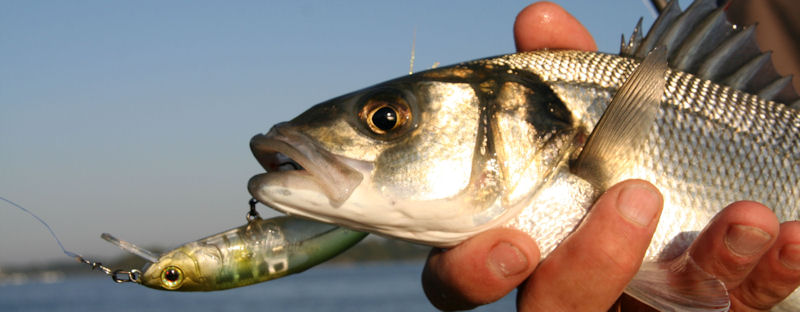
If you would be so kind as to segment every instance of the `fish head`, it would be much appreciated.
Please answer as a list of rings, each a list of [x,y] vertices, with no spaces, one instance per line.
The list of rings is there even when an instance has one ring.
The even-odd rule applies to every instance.
[[[476,233],[508,220],[507,203],[508,180],[503,172],[506,165],[493,145],[497,131],[492,130],[497,120],[495,103],[518,77],[510,74],[509,70],[475,63],[465,63],[406,76],[336,98],[317,105],[290,121],[276,125],[265,134],[256,135],[251,141],[251,148],[256,158],[268,172],[251,177],[248,188],[251,194],[262,203],[289,214],[436,246],[452,246]],[[530,123],[523,115],[522,123]]]
[[[201,291],[214,289],[215,273],[220,271],[222,263],[218,250],[211,246],[199,246],[195,243],[190,243],[167,252],[161,255],[156,262],[150,263],[144,268],[140,278],[142,285],[155,289],[177,291]]]

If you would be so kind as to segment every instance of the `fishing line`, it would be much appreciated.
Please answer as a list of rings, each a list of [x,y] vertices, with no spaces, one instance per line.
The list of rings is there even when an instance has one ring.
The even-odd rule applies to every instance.
[[[41,224],[45,226],[57,243],[63,252],[63,253],[72,258],[81,258],[81,256],[75,253],[69,251],[65,249],[62,243],[49,225],[45,221],[35,214],[29,210],[16,203],[1,196],[0,195],[0,199],[8,203],[13,206],[14,206],[30,215],[40,222]]]
[[[62,243],[53,230],[44,220],[29,210],[18,204],[1,196],[0,199],[32,216],[42,224],[49,232],[63,252],[66,255],[77,260],[78,262],[90,265],[92,270],[99,270],[112,278],[116,283],[131,282],[140,283],[140,278],[141,272],[138,270],[113,270],[99,262],[90,261],[84,258],[79,254],[66,250]]]

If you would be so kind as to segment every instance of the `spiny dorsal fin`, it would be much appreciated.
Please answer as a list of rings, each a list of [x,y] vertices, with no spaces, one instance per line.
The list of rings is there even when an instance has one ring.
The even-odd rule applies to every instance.
[[[699,29],[690,33],[672,56],[670,62],[674,67],[684,71],[695,72],[703,58],[711,52],[726,37],[718,35],[732,30],[728,27],[726,18],[722,8],[717,8],[710,13],[706,18],[698,23]]]
[[[746,27],[736,26],[727,21],[723,8],[718,6],[716,0],[696,0],[683,13],[678,5],[677,0],[671,0],[650,28],[643,40],[641,36],[641,25],[637,25],[628,43],[622,42],[620,55],[642,60],[653,47],[663,45],[667,47],[668,64],[672,68],[697,75],[702,78],[758,95],[763,99],[776,101],[795,106],[800,106],[800,97],[786,79],[778,74],[771,61],[769,52],[761,52],[754,38],[754,26]]]
[[[678,5],[677,1],[670,1],[666,8],[661,13],[654,22],[646,36],[643,39],[631,44],[630,53],[625,53],[621,51],[620,55],[631,57],[638,59],[643,59],[647,53],[655,47],[658,40],[681,13],[680,7]]]
[[[607,188],[606,183],[613,181],[615,172],[619,172],[628,167],[628,155],[634,155],[635,151],[646,139],[655,121],[657,112],[665,89],[667,68],[666,48],[660,47],[653,50],[634,71],[618,90],[592,132],[578,157],[572,166],[574,173],[601,188]]]
[[[692,3],[668,28],[662,36],[657,41],[657,46],[665,46],[668,50],[668,58],[670,61],[670,65],[680,70],[685,71],[689,69],[678,68],[672,63],[673,57],[675,53],[684,41],[691,34],[695,32],[695,28],[716,8],[714,0],[697,0]],[[647,51],[642,52],[647,54]]]
[[[731,74],[749,60],[757,56],[761,52],[757,49],[752,49],[755,42],[754,36],[755,34],[755,27],[748,27],[735,33],[720,45],[707,56],[707,60],[701,66],[696,73],[700,78],[717,81]]]
[[[636,49],[643,39],[642,36],[641,30],[643,18],[640,18],[637,23],[632,34],[628,43],[626,45],[624,34],[622,34],[622,38],[621,42],[620,53],[622,55],[633,55]]]

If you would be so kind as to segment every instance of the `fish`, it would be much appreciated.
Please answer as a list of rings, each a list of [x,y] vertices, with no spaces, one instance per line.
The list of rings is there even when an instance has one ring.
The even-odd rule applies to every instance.
[[[544,258],[576,228],[600,193],[618,181],[635,178],[651,181],[663,194],[665,208],[641,269],[625,292],[660,310],[726,311],[730,306],[727,290],[718,280],[679,256],[720,209],[737,200],[752,199],[771,207],[781,221],[798,220],[800,208],[800,101],[788,78],[777,75],[767,53],[760,52],[754,40],[754,27],[732,26],[714,0],[696,0],[684,11],[672,0],[644,35],[639,21],[627,43],[623,37],[620,54],[565,50],[543,50],[496,56],[433,69],[394,79],[317,104],[293,119],[251,138],[250,149],[266,172],[251,177],[247,189],[260,202],[286,214],[437,247],[451,247],[479,233],[499,226],[523,230],[536,240]],[[775,309],[800,310],[800,295],[796,292]]]
[[[351,247],[363,239],[368,234],[336,226],[288,216],[280,216],[268,219],[256,218],[243,225],[178,246],[159,255],[106,233],[102,234],[102,238],[127,251],[148,261],[141,270],[131,270],[123,281],[135,282],[153,289],[173,291],[215,291],[245,286],[272,280],[301,272],[330,259]],[[111,277],[118,281],[116,272]]]

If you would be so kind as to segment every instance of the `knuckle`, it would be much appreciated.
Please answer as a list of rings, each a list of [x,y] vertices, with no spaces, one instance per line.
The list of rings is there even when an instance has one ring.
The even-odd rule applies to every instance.
[[[747,280],[733,293],[739,300],[743,304],[753,309],[762,310],[768,310],[781,301],[791,292],[773,283],[765,282],[759,282],[752,280]]]

